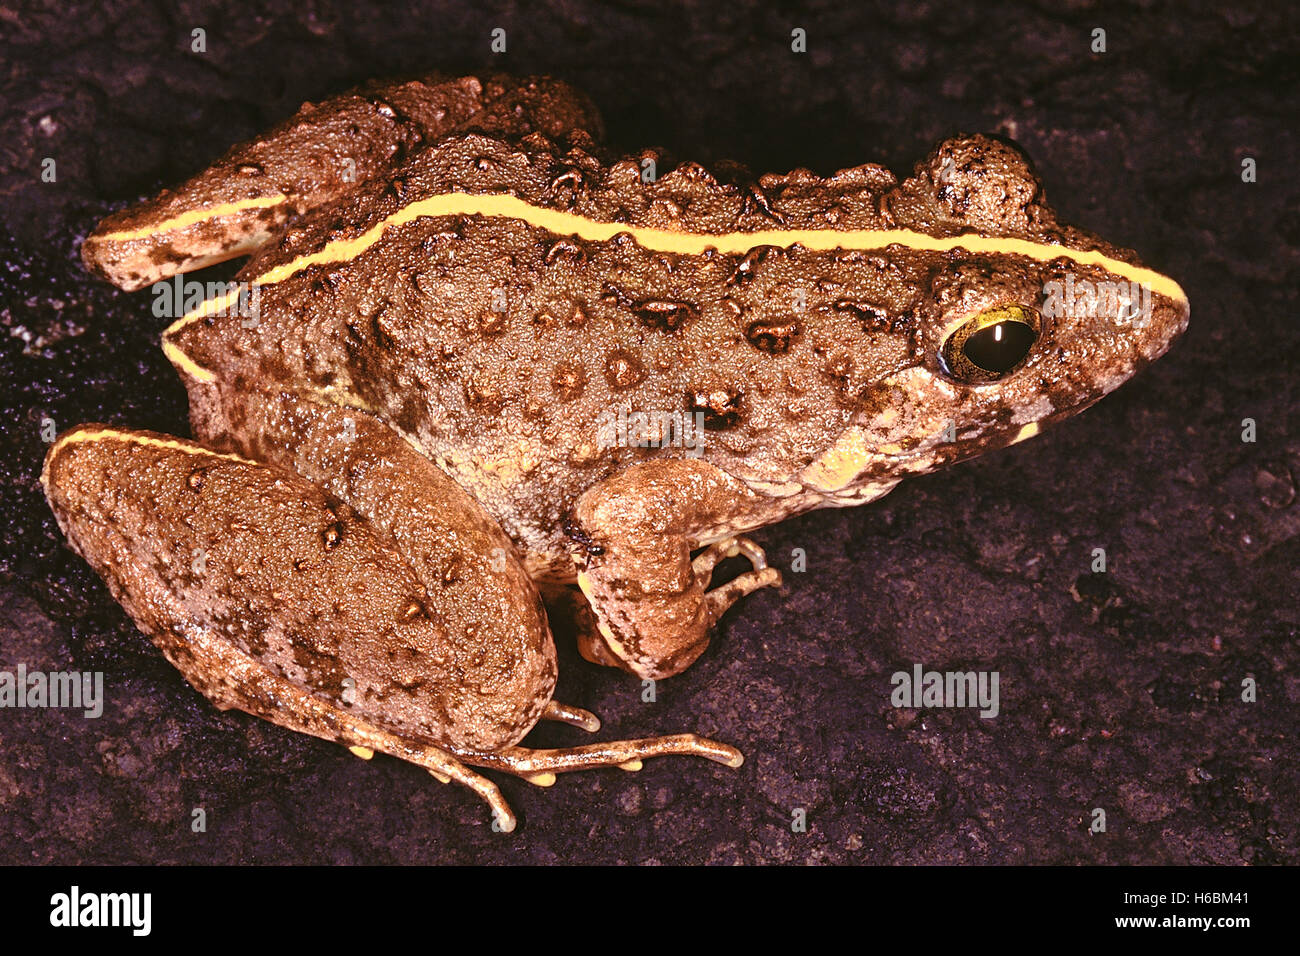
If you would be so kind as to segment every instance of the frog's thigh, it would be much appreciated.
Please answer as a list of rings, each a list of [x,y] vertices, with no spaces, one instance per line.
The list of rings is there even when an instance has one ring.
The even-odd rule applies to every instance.
[[[578,581],[594,616],[598,639],[581,640],[580,647],[589,660],[616,665],[648,679],[678,674],[705,650],[713,623],[737,598],[762,587],[780,585],[780,574],[767,566],[760,550],[745,539],[725,538],[702,553],[693,564],[690,554],[693,544],[758,499],[742,482],[707,463],[691,459],[654,459],[627,468],[587,490],[575,504],[568,529],[580,548]],[[706,590],[714,565],[724,557],[741,552],[751,558],[755,568],[713,592]]]
[[[487,85],[473,77],[432,79],[399,83],[374,82],[315,104],[305,104],[293,117],[256,138],[232,147],[220,160],[184,184],[106,218],[83,243],[82,256],[87,268],[127,291],[137,290],[162,279],[254,252],[278,234],[289,220],[337,199],[400,168],[416,150],[449,134],[476,129],[500,135],[522,135],[538,129],[553,137],[580,127],[599,134],[600,117],[587,99],[566,84],[547,78],[500,78]]]
[[[463,662],[464,683],[481,689],[475,694],[465,694],[456,720],[489,748],[517,743],[543,714],[558,675],[555,651],[543,603],[512,542],[478,501],[386,424],[362,410],[322,403],[285,390],[248,390],[218,384],[220,416],[196,415],[193,422],[203,442],[290,469],[354,509],[396,545],[425,587],[435,612],[474,649],[473,659]],[[224,435],[209,431],[223,426],[230,430]]]
[[[502,828],[513,828],[513,819],[496,785],[469,770],[450,753],[454,747],[506,747],[523,734],[481,736],[482,725],[460,717],[467,710],[465,689],[449,679],[464,667],[463,638],[436,614],[422,610],[430,597],[407,562],[368,522],[292,472],[210,450],[170,436],[90,425],[67,432],[49,451],[41,479],[51,506],[70,543],[104,579],[115,597],[192,685],[222,709],[237,708],[293,730],[342,743],[364,758],[378,750],[422,766],[444,781],[455,780],[473,789],[495,809]],[[396,671],[389,651],[400,652]]]

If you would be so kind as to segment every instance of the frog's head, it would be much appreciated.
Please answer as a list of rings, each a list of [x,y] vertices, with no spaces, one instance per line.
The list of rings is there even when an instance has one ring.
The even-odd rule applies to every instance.
[[[1190,307],[1178,283],[1140,265],[1135,255],[1084,232],[1057,224],[1027,159],[1012,145],[979,135],[945,140],[885,201],[896,226],[916,232],[920,247],[931,241],[925,280],[912,313],[912,361],[879,381],[858,418],[858,446],[874,451],[874,473],[922,472],[1033,436],[1044,426],[1087,408],[1164,353],[1187,326]]]

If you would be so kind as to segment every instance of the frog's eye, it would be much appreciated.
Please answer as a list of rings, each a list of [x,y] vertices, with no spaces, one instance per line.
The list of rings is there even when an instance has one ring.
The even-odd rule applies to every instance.
[[[1016,304],[1006,304],[989,309],[970,318],[951,332],[940,348],[940,358],[944,371],[955,380],[967,384],[984,384],[997,381],[1020,366],[1040,336],[1041,318],[1035,310]]]

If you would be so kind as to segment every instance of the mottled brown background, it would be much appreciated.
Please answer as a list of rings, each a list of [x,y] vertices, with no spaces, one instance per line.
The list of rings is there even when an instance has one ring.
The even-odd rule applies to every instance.
[[[1298,862],[1296,728],[1300,720],[1297,621],[1300,438],[1294,432],[1297,261],[1296,28],[1281,3],[1143,4],[1137,9],[1090,3],[826,3],[781,13],[736,3],[420,3],[406,9],[317,1],[164,5],[130,0],[46,8],[22,2],[1,8],[0,294],[3,445],[0,457],[0,666],[105,671],[108,705],[97,722],[63,711],[0,711],[0,862],[869,862]],[[807,549],[809,570],[743,603],[702,661],[645,705],[632,678],[585,664],[562,646],[561,698],[598,710],[610,735],[698,729],[741,746],[749,760],[739,772],[680,758],[567,778],[547,792],[509,778],[501,783],[522,820],[515,835],[494,834],[478,799],[389,758],[362,763],[342,749],[206,705],[131,625],[82,563],[63,548],[37,486],[42,416],[63,427],[91,418],[185,433],[184,392],[159,350],[147,295],[125,296],[83,275],[75,249],[99,216],[203,166],[233,142],[367,76],[429,70],[551,72],[590,90],[622,150],[655,143],[702,162],[734,157],[763,172],[805,165],[821,173],[874,160],[903,173],[941,137],[959,130],[1010,133],[1028,149],[1061,216],[1131,248],[1184,284],[1193,302],[1191,331],[1164,360],[1096,408],[1031,442],[908,484],[866,510],[818,512],[759,533],[771,555]],[[970,711],[894,712],[888,674],[918,661],[937,669],[986,668],[1001,672],[1002,716],[986,722]],[[1092,548],[1108,549],[1110,574],[1088,573]],[[1088,811],[1106,808],[1109,832],[1089,835]],[[507,29],[509,53],[489,54],[489,31]],[[576,741],[578,731],[549,727],[536,742]],[[807,29],[809,53],[789,52],[791,27]],[[192,27],[207,28],[208,53],[188,52]],[[1245,676],[1259,681],[1259,703],[1237,700]],[[1089,53],[1092,28],[1107,29],[1109,53]],[[58,183],[39,182],[41,158],[57,159]],[[190,833],[190,809],[207,809],[208,833]],[[791,808],[807,808],[809,832],[790,832]],[[1244,156],[1258,159],[1259,183],[1240,182]],[[1244,417],[1258,421],[1259,442],[1241,443]]]

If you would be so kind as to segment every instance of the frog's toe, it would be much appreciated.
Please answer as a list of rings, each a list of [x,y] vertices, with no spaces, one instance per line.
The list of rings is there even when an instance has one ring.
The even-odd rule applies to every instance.
[[[579,707],[563,704],[551,699],[546,706],[542,714],[541,719],[567,724],[589,732],[595,732],[599,730],[601,725],[599,718],[591,712]]]
[[[715,589],[706,592],[705,598],[712,621],[716,622],[734,603],[743,597],[765,587],[779,587],[782,581],[780,573],[775,569],[768,567],[765,553],[761,547],[748,538],[731,536],[712,544],[692,561],[693,570],[702,583],[707,584],[717,564],[724,559],[744,555],[751,563],[753,568]]]
[[[721,586],[706,593],[705,597],[710,615],[715,622],[737,601],[743,597],[765,587],[779,587],[782,582],[780,572],[772,568],[766,568],[747,572]]]
[[[712,544],[692,560],[692,567],[698,577],[707,579],[720,561],[737,556],[744,555],[751,563],[755,570],[768,568],[765,552],[758,544],[746,537],[730,536]]]

